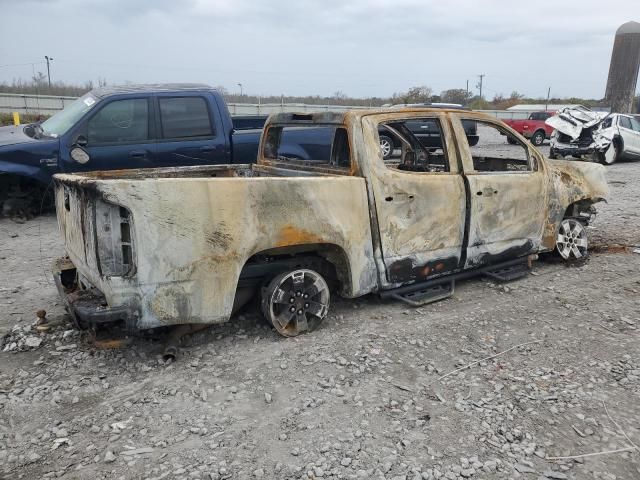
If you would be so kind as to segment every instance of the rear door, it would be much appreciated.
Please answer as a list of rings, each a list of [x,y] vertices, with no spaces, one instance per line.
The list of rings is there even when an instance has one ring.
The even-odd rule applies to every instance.
[[[452,114],[452,124],[458,140],[465,179],[469,189],[469,220],[465,267],[469,268],[498,262],[537,251],[541,242],[547,207],[546,199],[547,191],[546,173],[542,164],[529,146],[513,136],[498,122],[487,120],[477,120],[479,141],[475,146],[469,146],[461,122],[466,119],[464,114]],[[514,144],[504,142],[503,135],[510,135]]]
[[[158,165],[169,166],[219,164],[229,163],[228,141],[219,113],[212,108],[208,95],[200,92],[182,92],[178,93],[159,93],[155,95],[154,110],[158,128],[158,139],[156,147]]]
[[[379,145],[379,131],[394,137],[401,145],[401,157],[384,162],[379,148],[368,152],[371,157],[361,168],[372,170],[363,172],[370,182],[378,227],[381,259],[385,273],[380,283],[386,286],[428,279],[457,269],[461,259],[466,207],[464,182],[459,170],[455,146],[444,114],[420,114],[416,112],[403,116],[396,113],[363,117],[363,129],[367,145]],[[427,130],[439,133],[436,141],[427,148],[411,133],[416,125],[428,126]],[[438,144],[437,151],[430,151]]]

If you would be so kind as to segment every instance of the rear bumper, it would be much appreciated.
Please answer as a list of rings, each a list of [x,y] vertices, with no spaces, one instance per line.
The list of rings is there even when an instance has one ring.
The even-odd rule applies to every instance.
[[[127,306],[109,307],[103,294],[95,288],[81,289],[78,284],[76,268],[68,258],[60,258],[55,261],[52,267],[52,274],[60,297],[65,307],[71,316],[74,324],[79,328],[92,328],[97,325],[121,321],[125,321],[128,325],[135,317],[133,310]]]

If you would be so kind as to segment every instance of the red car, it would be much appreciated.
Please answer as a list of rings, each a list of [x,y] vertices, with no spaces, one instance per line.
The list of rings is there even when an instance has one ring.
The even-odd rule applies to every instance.
[[[531,141],[536,146],[542,145],[545,139],[549,139],[554,129],[545,123],[545,120],[555,114],[555,112],[547,111],[540,111],[538,112],[532,112],[526,120],[503,120],[506,124]],[[507,136],[507,141],[512,144],[517,143],[511,137]]]

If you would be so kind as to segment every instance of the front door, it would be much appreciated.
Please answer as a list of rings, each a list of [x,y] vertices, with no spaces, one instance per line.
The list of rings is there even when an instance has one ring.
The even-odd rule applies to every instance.
[[[400,156],[384,161],[379,151],[368,153],[379,157],[369,160],[364,167],[373,169],[368,174],[375,203],[375,211],[380,238],[382,269],[385,274],[381,281],[384,287],[432,278],[457,269],[460,263],[464,233],[466,207],[464,182],[459,169],[450,129],[445,114],[407,114],[404,118],[395,113],[363,117],[363,132],[371,137],[372,145],[379,145],[378,131],[385,131],[386,135],[393,136],[401,145]],[[439,139],[424,146],[413,132],[415,125],[427,126],[429,131],[438,133]]]
[[[458,137],[464,173],[468,185],[470,210],[465,267],[469,268],[498,262],[538,251],[541,242],[547,209],[546,196],[546,176],[543,163],[538,160],[533,147],[520,141],[495,121],[477,121],[478,144],[469,147],[461,121],[465,119],[464,114],[452,114],[452,125]],[[513,145],[506,141],[504,135],[512,136]]]
[[[155,146],[153,122],[150,113],[149,98],[126,98],[113,100],[100,105],[78,128],[70,137],[71,141],[63,155],[63,170],[68,171],[107,170],[139,168],[147,168],[155,166],[154,161]],[[89,160],[83,164],[72,161],[69,157],[69,150],[76,144],[81,145],[89,155]]]

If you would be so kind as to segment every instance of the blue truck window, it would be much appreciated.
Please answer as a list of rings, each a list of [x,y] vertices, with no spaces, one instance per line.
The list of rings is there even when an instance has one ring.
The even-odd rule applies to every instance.
[[[214,134],[206,102],[204,98],[200,97],[163,97],[159,99],[159,104],[163,138],[168,139],[202,137],[212,137]]]
[[[89,120],[87,131],[89,145],[108,143],[131,143],[148,141],[149,129],[148,103],[147,99],[125,99],[111,102],[106,105]]]

